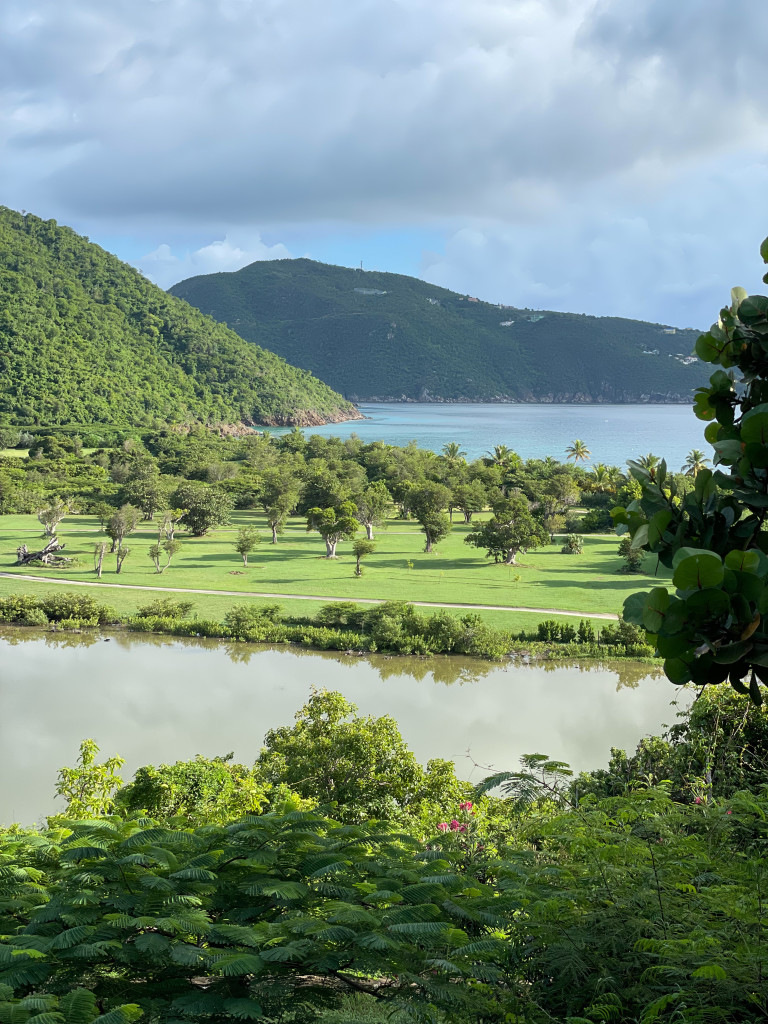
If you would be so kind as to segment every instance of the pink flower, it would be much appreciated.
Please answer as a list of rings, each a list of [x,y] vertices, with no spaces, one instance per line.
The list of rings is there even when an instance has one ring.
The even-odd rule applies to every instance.
[[[732,809],[731,811],[730,809],[726,811],[726,814],[731,815],[732,813]]]
[[[474,804],[470,801],[462,801],[459,805],[460,810],[465,811],[470,811]]]
[[[466,833],[467,829],[466,825],[460,825],[457,830],[457,831],[461,833]]]
[[[696,797],[695,799],[695,803],[697,804],[701,804],[702,802],[702,801],[701,797]]]
[[[456,831],[460,829],[460,824],[457,819],[453,819],[450,823],[450,827],[452,831]]]
[[[449,826],[447,822],[442,822],[437,825],[438,830],[442,832],[444,832],[448,830]]]

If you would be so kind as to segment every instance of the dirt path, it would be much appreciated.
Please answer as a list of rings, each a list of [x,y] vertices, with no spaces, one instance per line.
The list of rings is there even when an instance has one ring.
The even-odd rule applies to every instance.
[[[197,589],[156,587],[140,585],[84,581],[0,572],[0,577],[8,579],[28,581],[38,583],[145,591],[161,593],[195,594],[215,596],[225,596],[291,600],[322,601],[328,602],[347,599],[330,597],[326,595],[301,595],[281,593]],[[614,614],[546,608],[524,607],[496,605],[448,603],[417,601],[412,601],[411,604],[419,607],[516,612],[524,612],[616,621],[619,617]],[[385,604],[385,599],[355,598],[353,603],[376,604]]]

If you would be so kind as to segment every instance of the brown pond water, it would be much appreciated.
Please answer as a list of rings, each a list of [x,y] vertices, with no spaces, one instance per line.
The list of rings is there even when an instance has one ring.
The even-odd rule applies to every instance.
[[[267,729],[290,722],[314,686],[339,690],[366,715],[393,715],[406,741],[422,762],[434,757],[454,759],[459,775],[476,782],[491,770],[514,769],[521,754],[542,751],[581,770],[605,765],[611,746],[633,748],[642,736],[660,731],[690,698],[665,680],[653,666],[634,662],[505,664],[455,657],[418,658],[360,657],[281,648],[122,634],[108,638],[6,629],[0,632],[0,823],[32,823],[55,810],[54,785],[58,766],[74,763],[81,738],[94,737],[104,755],[125,756],[124,779],[140,765],[234,752],[237,759],[252,764]]]

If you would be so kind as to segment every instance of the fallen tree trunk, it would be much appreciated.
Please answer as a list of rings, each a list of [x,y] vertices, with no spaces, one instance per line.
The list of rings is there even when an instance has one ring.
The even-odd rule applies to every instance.
[[[65,546],[54,535],[42,550],[30,552],[25,543],[17,549],[17,565],[41,564],[50,567],[70,565],[73,559],[58,554]]]

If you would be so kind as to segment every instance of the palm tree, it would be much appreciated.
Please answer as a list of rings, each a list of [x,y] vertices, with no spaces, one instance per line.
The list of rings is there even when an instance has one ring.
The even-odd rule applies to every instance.
[[[587,478],[591,490],[601,493],[607,492],[612,489],[612,483],[608,468],[605,464],[599,463],[593,466],[592,472]]]
[[[697,449],[692,449],[688,454],[682,469],[685,475],[695,477],[700,470],[706,467],[710,460],[706,458],[703,452]]]
[[[503,444],[494,447],[493,452],[487,453],[486,458],[490,464],[496,465],[505,470],[518,469],[522,466],[522,460],[518,453]]]
[[[637,464],[647,470],[650,476],[651,480],[655,480],[656,474],[656,470],[661,461],[660,457],[652,453],[648,453],[648,454],[641,456],[636,460]]]
[[[591,452],[584,441],[578,439],[573,442],[565,449],[568,459],[573,458],[575,462],[588,460],[591,456]]]
[[[442,453],[445,459],[450,462],[464,461],[466,457],[466,451],[462,450],[460,444],[456,442],[451,442],[445,444],[442,448]]]

